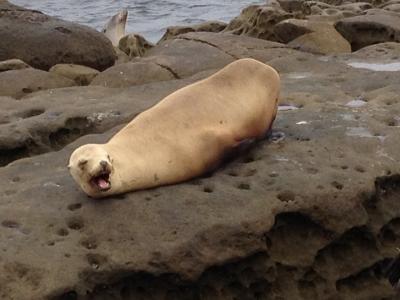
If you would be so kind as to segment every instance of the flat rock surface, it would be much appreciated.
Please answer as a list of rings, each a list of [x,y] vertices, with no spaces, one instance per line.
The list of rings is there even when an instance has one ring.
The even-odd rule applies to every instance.
[[[71,63],[85,65],[99,70],[103,70],[108,67],[112,66],[116,58],[111,42],[101,33],[86,26],[76,24],[51,17],[40,12],[26,9],[10,4],[6,1],[0,3],[0,40],[5,42],[0,43],[0,60],[19,58],[33,67],[45,70],[56,64],[63,63]]]

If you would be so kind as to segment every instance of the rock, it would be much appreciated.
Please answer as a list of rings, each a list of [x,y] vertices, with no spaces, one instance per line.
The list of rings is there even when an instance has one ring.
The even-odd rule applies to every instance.
[[[250,57],[265,62],[278,57],[290,55],[298,51],[289,48],[285,45],[280,43],[245,36],[241,36],[224,33],[218,33],[198,32],[196,33],[189,33],[178,36],[178,38],[205,43],[221,50],[236,59]]]
[[[0,96],[10,96],[18,99],[26,95],[36,91],[63,87],[67,87],[75,85],[74,81],[64,77],[58,75],[35,69],[28,68],[28,69],[6,71],[0,73]]]
[[[269,40],[276,41],[273,31],[273,26],[282,21],[283,20],[291,18],[292,16],[291,14],[286,12],[278,7],[273,7],[266,5],[251,5],[243,10],[240,15],[231,21],[225,29],[224,32],[226,32],[241,35],[246,35],[257,38]]]
[[[126,194],[98,202],[86,197],[74,183],[66,168],[68,157],[81,144],[106,141],[121,128],[116,127],[105,133],[85,136],[59,151],[17,161],[0,170],[0,248],[2,252],[0,264],[0,299],[130,299],[291,299],[396,299],[395,291],[381,275],[386,261],[398,255],[400,208],[400,183],[399,148],[400,132],[395,122],[400,108],[398,77],[400,72],[373,72],[351,68],[334,56],[321,57],[308,53],[295,52],[275,60],[281,60],[282,90],[281,103],[296,105],[297,109],[279,112],[270,139],[261,140],[247,152],[234,158],[209,175],[179,184]],[[94,87],[77,87],[40,92],[14,104],[12,99],[1,99],[0,105],[8,109],[46,108],[42,114],[0,126],[3,135],[15,125],[22,132],[40,132],[38,126],[63,129],[51,138],[61,143],[66,134],[79,135],[74,128],[80,128],[87,133],[124,123],[175,89],[189,83],[189,79],[167,81],[121,89]],[[366,104],[356,109],[346,104],[360,95],[362,91]],[[17,135],[18,131],[7,132],[10,139]],[[299,72],[310,72],[304,77],[299,79]]]
[[[352,48],[354,51],[369,45],[386,42],[400,42],[400,15],[389,11],[375,9],[367,11],[367,14],[344,19],[335,24],[336,29],[351,43]]]
[[[85,66],[69,64],[58,64],[54,66],[49,70],[50,73],[54,73],[65,77],[75,81],[76,85],[88,85],[99,73],[100,72],[96,70]]]
[[[389,42],[387,43],[380,43],[365,47],[353,53],[349,58],[353,60],[356,59],[360,61],[375,63],[396,63],[400,58],[400,43]]]
[[[310,23],[312,23],[305,20],[291,19],[287,19],[277,24],[274,28],[274,34],[279,42],[283,43],[287,43],[307,33],[310,33],[314,31],[310,27]]]
[[[130,58],[139,56],[143,56],[147,50],[151,49],[154,45],[146,40],[145,38],[138,34],[129,34],[120,39],[119,44],[119,48],[130,57]]]
[[[167,40],[175,37],[181,34],[184,34],[190,32],[220,32],[226,28],[227,24],[223,22],[219,21],[209,21],[195,25],[187,26],[172,26],[168,27],[165,33],[159,42]]]
[[[192,40],[180,39],[174,39],[172,40],[167,40],[158,44],[153,48],[147,51],[144,57],[144,61],[152,62],[170,70],[178,78],[184,78],[205,70],[220,68],[235,60],[232,56],[217,48],[210,45]]]
[[[351,47],[348,41],[343,38],[335,29],[333,25],[323,22],[317,22],[305,20],[289,19],[281,22],[275,26],[274,31],[276,37],[280,42],[289,43],[288,45],[297,49],[308,52],[324,54],[345,53],[351,52]]]
[[[154,63],[147,63],[138,61],[140,62],[131,62],[127,63],[119,64],[106,70],[101,73],[92,81],[91,85],[98,85],[106,87],[118,88],[144,84],[152,82],[160,81],[171,80],[176,78],[172,72],[165,68],[158,65]]]
[[[1,61],[0,64],[0,72],[2,72],[12,70],[18,70],[28,68],[30,68],[30,66],[21,60],[19,59],[8,59],[10,60]]]
[[[115,54],[110,41],[102,34],[88,27],[57,19],[36,11],[26,9],[12,5],[7,2],[2,2],[0,5],[0,40],[5,42],[0,43],[0,61],[10,59],[17,58],[22,60],[33,67],[45,70],[49,69],[54,65],[62,63],[70,63],[84,65],[100,70],[103,70],[114,64],[115,58]]]

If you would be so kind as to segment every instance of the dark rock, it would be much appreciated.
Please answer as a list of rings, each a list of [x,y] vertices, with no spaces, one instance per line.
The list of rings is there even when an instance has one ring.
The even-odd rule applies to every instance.
[[[103,70],[112,65],[115,60],[115,53],[110,41],[102,34],[88,27],[76,24],[51,17],[40,12],[26,9],[4,2],[0,2],[0,40],[3,41],[0,45],[0,61],[10,59],[17,58],[22,60],[33,67],[45,70],[56,64],[63,63],[70,63],[88,66],[99,70]]]
[[[335,24],[336,29],[351,43],[352,48],[354,51],[366,46],[379,43],[388,42],[400,42],[400,16],[399,14],[383,10],[374,9],[367,12],[367,14],[344,19]]]

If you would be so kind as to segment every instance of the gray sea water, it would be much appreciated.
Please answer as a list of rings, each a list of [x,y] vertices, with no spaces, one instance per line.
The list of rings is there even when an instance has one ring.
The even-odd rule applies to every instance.
[[[115,14],[123,8],[127,8],[129,12],[127,24],[127,33],[135,32],[141,34],[147,39],[153,42],[158,41],[165,31],[167,26],[193,24],[210,20],[218,20],[227,22],[239,14],[242,9],[251,4],[256,4],[265,3],[265,0],[32,0],[11,0],[10,2],[24,7],[38,10],[50,15],[66,20],[75,22],[90,26],[100,31],[111,16]]]

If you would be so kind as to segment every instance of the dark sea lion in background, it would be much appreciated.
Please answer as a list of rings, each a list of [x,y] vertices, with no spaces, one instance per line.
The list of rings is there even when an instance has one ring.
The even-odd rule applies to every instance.
[[[262,138],[271,127],[276,115],[280,85],[279,75],[273,68],[253,59],[242,59],[234,62],[207,78],[178,90],[166,97],[154,106],[140,114],[104,144],[89,144],[81,146],[72,153],[69,164],[70,174],[87,195],[98,198],[126,192],[181,182],[200,175],[216,167],[222,160],[225,154],[247,140]]]
[[[112,43],[114,47],[118,47],[119,41],[124,35],[125,37],[125,29],[128,13],[127,9],[123,9],[117,14],[112,17],[105,26],[102,32],[109,38]]]

